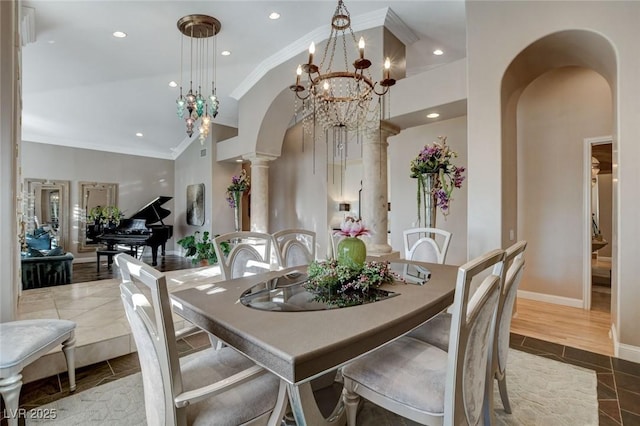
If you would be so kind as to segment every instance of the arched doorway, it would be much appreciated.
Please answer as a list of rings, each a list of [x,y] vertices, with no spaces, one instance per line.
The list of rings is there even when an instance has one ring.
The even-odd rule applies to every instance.
[[[590,280],[591,235],[584,207],[591,180],[584,181],[584,161],[585,139],[614,133],[615,70],[616,66],[615,54],[609,42],[598,34],[588,31],[570,30],[551,34],[536,41],[520,52],[509,65],[503,76],[501,97],[502,101],[503,245],[508,247],[515,228],[519,239],[527,239],[527,265],[521,287],[521,295],[525,298],[578,308],[589,308],[590,288],[584,286],[585,280]],[[612,294],[616,290],[613,282]]]

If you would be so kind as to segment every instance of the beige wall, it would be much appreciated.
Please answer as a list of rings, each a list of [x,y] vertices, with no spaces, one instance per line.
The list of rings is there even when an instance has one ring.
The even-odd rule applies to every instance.
[[[612,214],[613,210],[612,201],[612,174],[599,174],[598,179],[599,216],[599,225],[600,231],[606,241],[611,242],[612,240],[612,227],[613,219]],[[598,256],[610,258],[612,254],[611,243],[598,251]]]
[[[111,153],[106,152],[22,141],[22,172],[24,178],[37,178],[55,180],[70,180],[71,217],[70,232],[71,246],[66,248],[78,259],[85,257],[95,259],[95,254],[91,252],[77,253],[77,235],[78,219],[76,212],[80,209],[78,181],[115,183],[119,184],[118,193],[118,205],[127,218],[158,196],[174,196],[174,168],[173,161],[153,158]],[[175,211],[174,199],[162,206],[174,213],[164,220],[165,224],[173,224]],[[173,240],[169,240],[167,249],[172,250]]]
[[[19,155],[20,115],[21,108],[20,99],[20,87],[15,76],[19,71],[18,41],[16,41],[18,4],[14,2],[2,1],[0,5],[0,66],[0,119],[0,323],[14,319],[18,296],[20,279],[19,274],[19,248],[16,216],[17,200],[17,176],[19,172],[16,162]]]
[[[467,26],[469,173],[469,210],[475,213],[469,216],[469,254],[474,256],[499,244],[502,238],[501,168],[488,166],[501,157],[501,86],[504,73],[510,63],[522,50],[535,41],[552,33],[569,29],[581,29],[602,35],[611,46],[616,62],[608,61],[607,67],[617,71],[607,79],[613,84],[614,136],[614,159],[618,167],[614,177],[613,195],[614,215],[612,246],[614,262],[612,273],[612,283],[618,282],[618,289],[612,289],[612,313],[617,354],[626,359],[640,361],[640,312],[637,308],[640,294],[637,278],[640,274],[640,265],[637,261],[637,242],[640,237],[640,204],[637,200],[637,189],[639,182],[640,146],[637,142],[638,138],[637,118],[640,114],[640,106],[637,102],[640,85],[636,70],[640,69],[640,58],[637,54],[637,18],[640,14],[640,2],[538,2],[534,1],[512,2],[492,1],[466,2]],[[496,25],[496,22],[509,22],[509,25]],[[495,41],[500,40],[500,47],[496,48]],[[573,49],[574,54],[585,50]]]
[[[396,136],[389,138],[389,152],[390,200],[392,204],[389,220],[391,235],[391,243],[393,250],[403,252],[402,231],[414,226],[417,219],[416,180],[409,177],[409,165],[411,160],[416,157],[423,146],[437,140],[437,136],[447,136],[447,143],[459,156],[454,163],[459,166],[467,167],[467,147],[466,118],[465,116],[426,125],[403,130]],[[447,264],[459,265],[467,261],[467,193],[468,183],[465,179],[462,188],[454,190],[449,215],[445,218],[438,209],[436,227],[452,232],[452,238],[446,260]]]
[[[584,228],[585,187],[590,188],[591,183],[584,180],[584,150],[588,148],[583,139],[610,134],[612,129],[612,105],[610,88],[604,78],[593,71],[576,67],[564,67],[548,72],[537,79],[524,90],[518,104],[517,124],[518,156],[518,236],[528,241],[527,252],[527,264],[521,284],[521,290],[575,299],[577,306],[581,306],[584,279],[583,274],[585,262],[590,262],[584,255],[584,242],[591,239]]]
[[[301,228],[315,231],[317,235],[317,254],[321,259],[327,250],[329,227],[329,209],[336,209],[328,193],[328,186],[326,162],[326,150],[324,142],[315,143],[315,152],[309,136],[304,135],[304,151],[302,145],[302,125],[297,125],[287,130],[282,147],[282,156],[269,163],[269,232],[274,232],[288,228]]]
[[[231,175],[239,173],[241,166],[235,163],[223,162],[218,162],[216,158],[216,148],[211,146],[218,141],[227,139],[237,134],[237,130],[231,127],[214,125],[211,135],[202,145],[196,138],[181,154],[175,161],[174,165],[175,181],[175,209],[174,240],[177,241],[183,237],[192,234],[196,231],[208,231],[214,235],[234,231],[233,211],[226,202],[226,189],[231,182]],[[205,187],[205,224],[201,227],[186,224],[186,190],[188,185],[204,183]],[[175,248],[179,253],[183,251],[176,243]]]

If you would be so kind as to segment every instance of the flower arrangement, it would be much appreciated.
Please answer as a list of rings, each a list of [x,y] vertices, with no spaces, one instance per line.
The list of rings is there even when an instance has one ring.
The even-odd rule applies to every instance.
[[[250,179],[247,175],[245,170],[243,169],[239,175],[232,176],[232,183],[228,186],[226,194],[226,199],[228,203],[231,208],[237,208],[237,203],[236,194],[240,194],[246,192],[250,187]]]
[[[457,153],[451,150],[446,144],[446,137],[440,136],[438,142],[434,142],[429,145],[425,145],[416,158],[411,161],[410,166],[410,178],[418,178],[418,191],[417,195],[418,207],[418,221],[420,221],[420,208],[422,200],[422,195],[426,196],[427,191],[434,199],[437,205],[445,216],[449,213],[449,207],[452,199],[451,196],[454,188],[460,188],[465,178],[463,174],[466,169],[452,164],[452,160],[457,157]],[[425,174],[433,174],[435,178],[431,187],[426,189]]]
[[[92,208],[89,212],[88,217],[89,221],[90,221],[104,225],[119,225],[120,221],[124,216],[124,213],[116,206],[97,206]]]
[[[347,216],[341,223],[340,231],[335,231],[335,235],[341,235],[347,237],[352,237],[365,236],[370,235],[370,230],[366,229],[361,219],[356,219],[351,216]]]
[[[315,294],[315,299],[320,302],[339,307],[356,305],[376,300],[384,296],[378,288],[383,284],[393,282],[396,277],[389,267],[389,262],[366,262],[361,266],[354,263],[339,262],[334,259],[323,261],[313,261],[308,267],[308,280],[304,285],[305,289]]]

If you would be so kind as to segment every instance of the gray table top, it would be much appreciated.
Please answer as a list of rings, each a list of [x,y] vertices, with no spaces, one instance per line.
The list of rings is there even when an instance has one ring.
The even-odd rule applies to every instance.
[[[175,313],[212,333],[259,364],[290,383],[297,384],[305,382],[339,366],[406,333],[429,319],[453,303],[457,266],[425,264],[431,272],[431,279],[423,286],[398,282],[380,287],[399,293],[399,296],[369,304],[325,311],[293,312],[278,312],[253,309],[238,302],[242,293],[253,285],[302,268],[290,268],[258,275],[230,280],[178,291],[171,294]]]

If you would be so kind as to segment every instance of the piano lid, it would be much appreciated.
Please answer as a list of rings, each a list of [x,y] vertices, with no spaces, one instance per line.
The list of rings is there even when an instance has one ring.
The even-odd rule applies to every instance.
[[[145,219],[148,226],[162,220],[171,214],[171,211],[159,207],[172,199],[172,197],[164,196],[159,196],[143,207],[130,217],[130,219]]]

